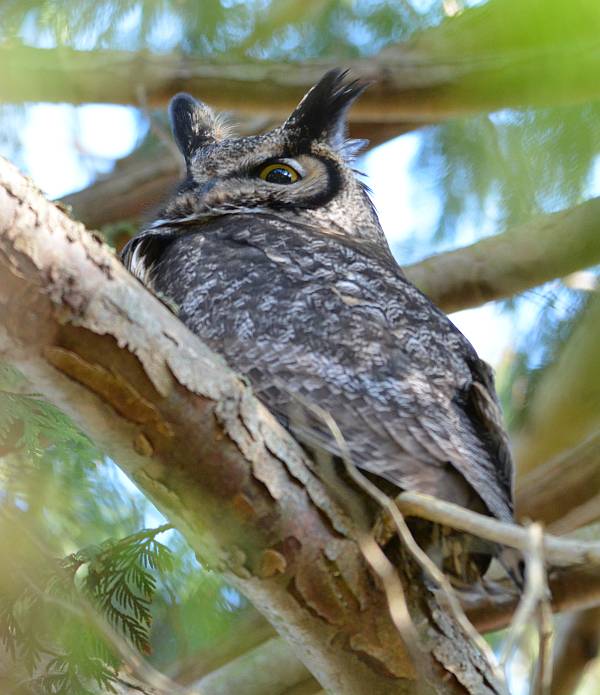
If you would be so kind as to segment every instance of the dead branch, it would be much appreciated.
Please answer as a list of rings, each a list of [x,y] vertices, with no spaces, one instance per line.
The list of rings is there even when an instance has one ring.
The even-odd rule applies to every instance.
[[[539,631],[539,654],[534,674],[531,680],[530,694],[535,695],[546,695],[551,679],[551,667],[552,625],[548,608],[549,593],[543,553],[543,530],[541,524],[533,523],[527,528],[528,548],[524,554],[526,563],[525,587],[512,620],[510,628],[502,646],[501,663],[505,669],[514,649],[521,641],[526,629],[537,613]]]
[[[467,532],[484,539],[528,553],[530,547],[529,532],[524,528],[515,524],[509,524],[425,494],[409,491],[400,493],[396,499],[396,503],[405,516],[415,516],[429,520],[448,527]],[[543,544],[545,561],[554,566],[585,565],[600,565],[600,542],[564,539],[545,534]]]
[[[414,667],[390,617],[384,592],[375,585],[356,544],[354,522],[339,507],[313,472],[311,461],[220,359],[204,347],[167,309],[126,272],[110,251],[47,201],[15,168],[3,161],[0,167],[0,355],[14,363],[47,398],[63,410],[115,460],[189,540],[205,566],[217,570],[263,612],[327,689],[348,694],[415,693]],[[485,660],[419,581],[402,575],[413,620],[427,627],[426,657],[433,682],[419,685],[430,693],[493,693],[500,692]]]

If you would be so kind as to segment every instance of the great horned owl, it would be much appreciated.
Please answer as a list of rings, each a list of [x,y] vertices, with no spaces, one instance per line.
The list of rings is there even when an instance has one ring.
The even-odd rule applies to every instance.
[[[258,398],[308,447],[339,456],[338,443],[319,417],[289,418],[298,401],[315,403],[334,417],[357,466],[396,488],[425,492],[508,521],[512,519],[512,464],[490,370],[450,320],[407,280],[391,254],[367,191],[351,166],[357,143],[346,139],[346,111],[367,85],[346,79],[344,72],[333,70],[311,89],[283,125],[263,135],[231,138],[210,108],[186,94],[176,95],[169,106],[172,129],[187,166],[187,177],[156,218],[129,242],[122,256],[129,270],[174,307],[184,323],[250,381]]]

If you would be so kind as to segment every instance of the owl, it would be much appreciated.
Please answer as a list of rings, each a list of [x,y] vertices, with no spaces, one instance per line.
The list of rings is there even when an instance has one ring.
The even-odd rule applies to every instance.
[[[307,449],[340,458],[340,443],[323,420],[306,406],[303,417],[292,417],[299,404],[313,403],[333,417],[356,466],[387,489],[420,491],[509,522],[513,514],[513,467],[490,370],[451,321],[408,281],[391,254],[367,189],[352,166],[359,142],[346,139],[346,111],[368,85],[359,81],[349,81],[345,72],[333,69],[310,90],[282,126],[252,137],[233,137],[210,108],[186,94],[175,95],[169,107],[172,130],[187,167],[187,176],[157,215],[124,249],[123,260],[129,270],[168,304],[194,333],[250,381],[255,394]]]

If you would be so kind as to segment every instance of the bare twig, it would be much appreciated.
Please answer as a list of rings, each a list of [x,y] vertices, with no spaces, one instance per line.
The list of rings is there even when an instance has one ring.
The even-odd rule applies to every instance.
[[[332,433],[341,452],[347,473],[354,482],[391,515],[400,538],[413,557],[421,567],[438,585],[442,591],[452,615],[468,637],[486,657],[499,682],[505,687],[503,674],[498,667],[495,655],[488,644],[475,629],[466,616],[455,592],[448,579],[416,542],[400,511],[392,499],[384,493],[359,471],[353,463],[347,444],[337,424],[331,415],[319,407],[311,404],[310,408],[317,412]]]
[[[350,489],[340,488],[337,478],[328,458],[317,452],[315,457],[320,472],[331,489],[346,503],[356,524],[356,541],[365,560],[382,583],[393,623],[404,641],[417,669],[425,675],[427,671],[420,648],[420,639],[409,612],[404,588],[396,570],[376,541],[373,532],[366,524],[360,502]],[[304,399],[297,394],[292,394],[294,398],[302,407],[295,410],[294,417],[298,420],[303,420],[306,410],[311,411],[322,418],[331,431],[341,449],[349,456],[347,444],[335,422],[331,416],[317,405]],[[352,463],[347,464],[353,468]]]
[[[501,664],[505,668],[514,650],[521,640],[523,633],[542,603],[548,602],[548,589],[543,557],[543,532],[541,524],[533,523],[526,529],[529,545],[525,554],[526,567],[525,588],[520,602],[512,621],[511,628],[504,642],[500,658]],[[532,682],[531,695],[544,695],[547,683],[548,671],[551,667],[551,663],[547,659],[550,640],[547,636],[546,615],[541,622],[543,622],[544,633],[540,632],[540,658],[536,675]]]
[[[553,675],[554,622],[553,620],[552,611],[548,597],[549,591],[547,590],[545,595],[542,599],[539,608],[538,622],[539,644],[537,690],[534,691],[534,695],[549,695],[552,683]]]
[[[403,492],[396,499],[396,503],[405,516],[417,516],[455,529],[464,531],[481,538],[525,552],[529,550],[529,534],[528,530],[516,524],[509,524],[422,493],[412,492]],[[544,557],[551,564],[557,566],[600,564],[600,542],[590,542],[558,538],[545,534],[543,540]]]

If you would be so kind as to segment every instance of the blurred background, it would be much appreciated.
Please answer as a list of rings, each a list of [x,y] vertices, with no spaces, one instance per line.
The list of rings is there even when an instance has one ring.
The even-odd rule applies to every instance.
[[[450,317],[497,372],[497,383],[518,461],[519,515],[542,519],[553,531],[600,539],[600,311],[597,297],[600,231],[591,206],[584,226],[571,210],[600,196],[600,6],[596,0],[386,0],[152,0],[0,1],[0,155],[10,159],[45,192],[118,249],[175,184],[182,166],[170,138],[165,111],[169,97],[182,88],[227,113],[241,133],[258,132],[279,123],[315,77],[332,66],[350,67],[355,73],[380,79],[351,116],[350,135],[371,140],[356,164],[368,183],[394,256],[402,266],[497,235],[512,239],[515,257],[539,248],[543,266],[548,215],[562,210],[562,261],[541,275],[549,281],[526,280],[491,303],[472,296]],[[6,366],[0,370],[0,539],[3,561],[0,580],[0,636],[7,653],[0,661],[5,692],[90,693],[111,683],[111,670],[122,658],[78,610],[66,611],[63,602],[77,604],[79,593],[115,609],[108,622],[159,670],[188,685],[270,639],[272,632],[238,594],[201,566],[175,530],[143,534],[167,522],[111,461],[61,415],[22,386],[22,377]],[[600,664],[597,658],[600,612],[593,610],[559,619],[554,695],[600,693]],[[526,693],[536,647],[533,635],[512,660],[511,683],[514,693]],[[301,671],[281,686],[260,686],[266,695],[297,692],[308,676]],[[123,578],[113,586],[102,586],[100,565],[112,562]],[[565,646],[582,638],[586,654],[566,657]],[[7,665],[11,651],[21,659],[24,671],[18,676]],[[40,597],[51,586],[59,598],[50,602]],[[485,262],[495,265],[494,247],[489,245]],[[23,543],[18,553],[13,549],[16,534]],[[24,588],[24,574],[36,585]],[[491,635],[495,647],[503,636]]]

